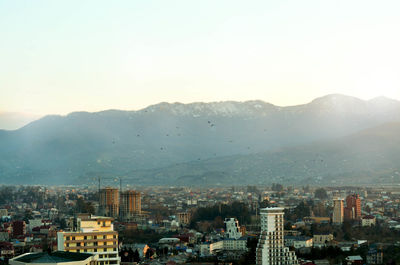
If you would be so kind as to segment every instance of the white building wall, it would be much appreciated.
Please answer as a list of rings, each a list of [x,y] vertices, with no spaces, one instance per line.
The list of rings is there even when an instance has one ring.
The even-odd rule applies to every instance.
[[[226,234],[227,238],[239,239],[242,235],[240,231],[239,221],[234,218],[226,218],[224,222],[226,227]]]
[[[265,208],[260,210],[261,218],[261,232],[256,252],[256,265],[297,265],[298,263],[297,259],[294,253],[284,246],[284,231],[283,227],[284,225],[283,221],[284,209],[282,208]]]

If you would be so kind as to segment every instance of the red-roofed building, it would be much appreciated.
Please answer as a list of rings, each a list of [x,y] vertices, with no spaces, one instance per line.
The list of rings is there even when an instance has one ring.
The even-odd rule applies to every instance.
[[[8,242],[0,242],[0,256],[4,258],[10,258],[14,257],[14,247],[12,243]]]
[[[15,220],[17,221],[13,221],[12,224],[13,237],[15,238],[19,236],[22,236],[26,234],[26,225],[25,221],[19,220]]]

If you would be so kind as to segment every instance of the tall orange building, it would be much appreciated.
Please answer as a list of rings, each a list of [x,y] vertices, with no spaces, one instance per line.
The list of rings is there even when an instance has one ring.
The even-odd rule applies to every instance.
[[[105,188],[100,190],[100,202],[101,214],[104,214],[105,216],[112,217],[118,217],[119,215],[120,202],[119,201],[119,189],[117,188],[107,187]]]
[[[359,195],[357,194],[351,194],[353,195],[348,195],[346,198],[346,206],[344,210],[344,216],[346,220],[360,220],[361,216],[361,200]]]
[[[121,192],[120,197],[120,217],[124,219],[128,219],[136,215],[141,214],[141,193],[133,190],[129,190],[127,191]]]

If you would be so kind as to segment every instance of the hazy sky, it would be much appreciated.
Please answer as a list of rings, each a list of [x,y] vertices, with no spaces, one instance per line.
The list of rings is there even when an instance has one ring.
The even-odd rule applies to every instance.
[[[79,110],[93,111],[112,108],[125,109],[137,109],[163,101],[180,102],[260,99],[279,105],[291,105],[305,103],[316,97],[331,93],[341,93],[367,99],[382,95],[400,99],[400,1],[353,1],[349,0],[320,1],[284,1],[183,0],[137,1],[79,1],[0,0],[0,111],[15,111],[39,114],[58,113],[62,114]]]

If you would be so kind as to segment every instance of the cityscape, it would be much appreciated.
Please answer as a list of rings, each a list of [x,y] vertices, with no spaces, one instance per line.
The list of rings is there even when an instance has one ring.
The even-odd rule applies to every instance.
[[[0,0],[0,265],[393,265],[400,264],[400,62],[400,1],[345,0],[325,1],[315,0],[253,1],[233,0],[148,0],[144,1],[110,0]]]
[[[240,186],[220,188],[160,187],[144,187],[133,190],[117,187],[101,187],[97,190],[89,187],[12,186],[1,188],[1,253],[2,261],[14,264],[43,262],[47,259],[74,260],[82,258],[82,264],[96,261],[99,265],[114,264],[314,264],[383,264],[397,261],[400,250],[400,187],[302,187],[284,186],[275,183],[272,187]],[[73,253],[72,256],[64,256],[63,252]]]

